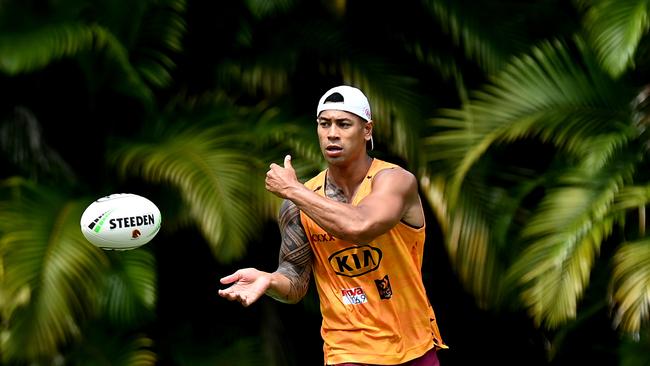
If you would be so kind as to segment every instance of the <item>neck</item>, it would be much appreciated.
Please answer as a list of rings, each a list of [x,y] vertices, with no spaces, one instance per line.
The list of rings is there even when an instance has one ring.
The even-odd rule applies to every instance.
[[[373,159],[367,155],[354,164],[346,165],[342,166],[338,165],[329,165],[327,176],[328,184],[332,184],[339,188],[346,197],[348,202],[351,202],[352,198],[358,187],[366,176],[366,175],[372,164]]]

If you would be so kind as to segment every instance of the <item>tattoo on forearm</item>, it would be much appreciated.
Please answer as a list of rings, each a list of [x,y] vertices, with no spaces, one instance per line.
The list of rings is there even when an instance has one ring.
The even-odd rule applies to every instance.
[[[279,222],[282,239],[280,251],[279,265],[277,271],[282,274],[290,280],[290,290],[286,297],[278,300],[289,301],[296,301],[304,296],[308,288],[309,284],[312,260],[313,253],[306,234],[300,220],[300,213],[297,207],[291,202],[287,200],[282,204],[279,218]]]

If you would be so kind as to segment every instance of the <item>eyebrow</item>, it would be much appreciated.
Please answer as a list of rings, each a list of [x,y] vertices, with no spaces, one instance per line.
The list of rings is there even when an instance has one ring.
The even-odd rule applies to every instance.
[[[341,122],[346,121],[353,122],[353,120],[349,118],[346,117],[342,118],[329,118],[319,117],[315,120],[317,120],[317,122],[324,121],[330,122],[332,121],[337,122]]]

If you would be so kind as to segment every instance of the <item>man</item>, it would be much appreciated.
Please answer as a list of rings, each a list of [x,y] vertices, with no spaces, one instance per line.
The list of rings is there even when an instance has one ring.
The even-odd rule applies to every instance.
[[[282,239],[278,269],[273,274],[252,268],[242,269],[221,279],[222,284],[233,284],[229,288],[219,291],[220,295],[248,306],[265,294],[283,302],[296,303],[306,294],[312,269],[314,274],[323,318],[321,332],[326,365],[395,365],[426,366],[439,365],[435,350],[446,347],[441,339],[433,310],[430,305],[421,278],[421,268],[425,235],[425,219],[414,175],[399,167],[370,157],[367,152],[367,143],[372,144],[373,123],[367,97],[359,90],[349,86],[338,86],[327,91],[320,100],[317,109],[317,131],[321,149],[329,168],[303,185],[298,181],[289,156],[285,158],[283,167],[271,163],[266,179],[266,189],[284,199],[279,218]]]

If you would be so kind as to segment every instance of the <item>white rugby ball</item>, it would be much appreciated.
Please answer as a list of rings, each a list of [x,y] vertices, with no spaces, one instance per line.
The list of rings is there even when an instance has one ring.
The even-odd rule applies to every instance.
[[[119,193],[100,198],[88,206],[81,217],[81,230],[85,238],[94,245],[100,248],[108,250],[128,250],[140,247],[154,238],[161,226],[161,214],[157,206],[146,198],[135,194],[125,193]]]

